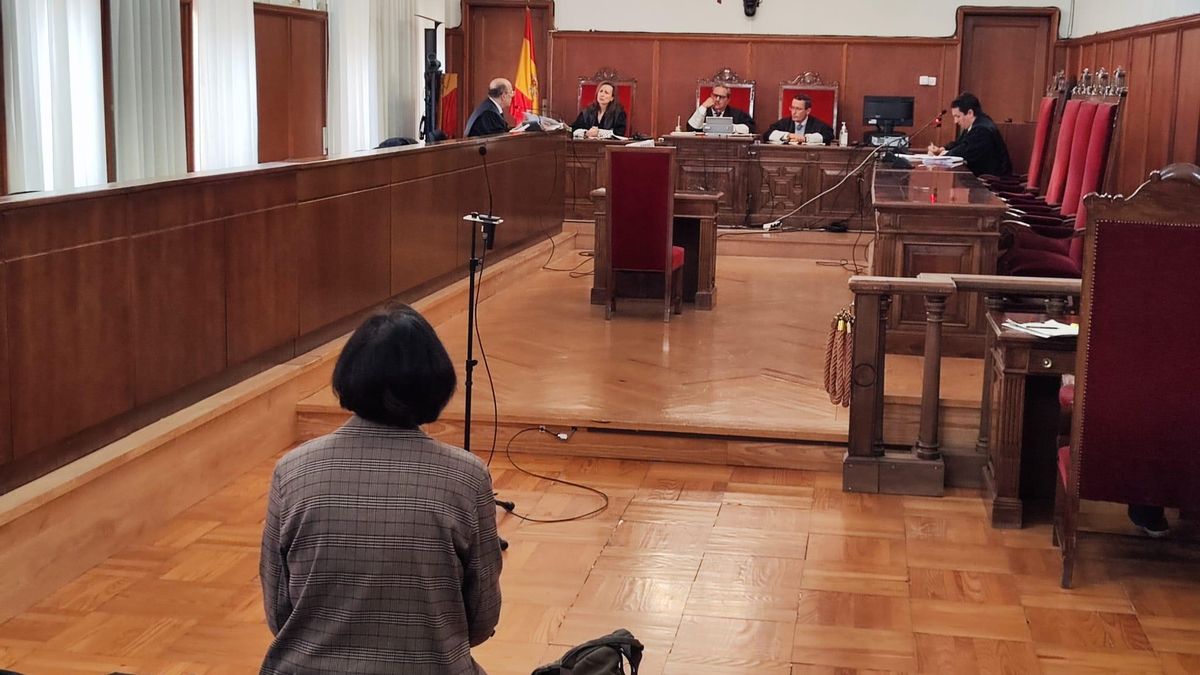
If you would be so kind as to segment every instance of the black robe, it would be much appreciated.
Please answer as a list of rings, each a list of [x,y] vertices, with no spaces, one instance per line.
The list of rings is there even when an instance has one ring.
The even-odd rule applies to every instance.
[[[827,144],[831,142],[835,135],[834,129],[826,123],[811,115],[806,119],[805,126],[805,133],[820,133],[823,139],[823,143]],[[790,116],[781,119],[772,125],[763,135],[763,141],[769,141],[771,132],[780,131],[787,133],[794,133],[795,123]]]
[[[732,117],[734,124],[745,124],[749,129],[750,133],[754,133],[755,129],[755,123],[753,118],[745,112],[732,106],[727,106],[719,116],[724,117]],[[700,132],[704,129],[693,127],[690,123],[690,114],[688,128],[694,132]],[[709,108],[705,116],[712,116],[713,109]]]
[[[988,116],[979,114],[968,131],[960,134],[958,138],[945,146],[946,154],[963,158],[969,170],[976,175],[984,175],[1006,176],[1012,174],[1012,166],[1005,142],[994,122]]]
[[[468,121],[466,137],[471,137],[493,135],[507,132],[509,128],[504,118],[497,110],[494,101],[489,97],[483,100],[471,115]]]
[[[611,130],[617,136],[627,136],[627,115],[623,108],[615,114],[611,104],[602,119],[597,120],[597,111],[590,106],[581,111],[571,126],[573,131],[582,129],[586,131],[594,127]]]

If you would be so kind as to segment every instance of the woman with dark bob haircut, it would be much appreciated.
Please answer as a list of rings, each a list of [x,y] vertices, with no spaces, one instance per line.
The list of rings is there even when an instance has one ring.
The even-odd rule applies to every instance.
[[[501,561],[491,480],[485,464],[472,454],[429,438],[418,427],[436,420],[456,389],[455,369],[434,330],[418,312],[404,305],[368,317],[347,342],[334,368],[333,387],[343,407],[354,413],[344,427],[290,451],[276,465],[271,483],[260,566],[267,623],[274,637],[261,668],[262,673],[394,673],[483,674],[469,651],[492,636],[499,617]]]

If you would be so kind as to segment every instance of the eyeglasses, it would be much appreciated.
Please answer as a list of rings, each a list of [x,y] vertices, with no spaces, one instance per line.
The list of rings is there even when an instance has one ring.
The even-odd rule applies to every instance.
[[[719,94],[715,94],[715,93],[711,96],[715,99],[728,99],[730,95],[726,94],[725,95]]]

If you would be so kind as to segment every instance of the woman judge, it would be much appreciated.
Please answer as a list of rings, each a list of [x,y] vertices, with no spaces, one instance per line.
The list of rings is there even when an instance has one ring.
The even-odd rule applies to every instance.
[[[616,99],[615,86],[610,82],[605,81],[598,86],[596,92],[596,100],[580,112],[572,126],[574,138],[609,138],[615,135],[626,136],[627,116],[620,102]]]

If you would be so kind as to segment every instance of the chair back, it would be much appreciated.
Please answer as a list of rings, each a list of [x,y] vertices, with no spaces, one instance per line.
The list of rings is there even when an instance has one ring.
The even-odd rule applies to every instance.
[[[610,271],[670,272],[672,251],[674,191],[676,176],[675,147],[606,147],[608,173],[606,190],[610,265]]]
[[[1194,393],[1200,377],[1200,360],[1196,356],[1196,335],[1200,333],[1200,278],[1192,270],[1200,245],[1200,166],[1176,163],[1154,173],[1131,197],[1091,195],[1087,196],[1080,331],[1076,370],[1077,375],[1068,490],[1073,498],[1195,509],[1200,508],[1200,418]]]
[[[1078,209],[1082,193],[1082,181],[1089,143],[1091,139],[1092,125],[1098,105],[1093,102],[1085,101],[1081,103],[1072,136],[1068,162],[1067,177],[1059,209],[1062,215],[1073,215]]]
[[[1046,190],[1045,199],[1048,204],[1057,204],[1061,203],[1066,182],[1070,151],[1080,107],[1083,101],[1072,99],[1065,104],[1062,119],[1059,126],[1050,178]]]
[[[1027,174],[1026,188],[1035,192],[1041,187],[1042,169],[1045,163],[1045,155],[1053,124],[1054,114],[1059,97],[1055,95],[1047,95],[1040,100],[1034,138]]]
[[[602,82],[611,82],[616,90],[616,98],[624,109],[626,114],[627,125],[626,134],[633,135],[634,96],[636,89],[636,79],[625,78],[619,75],[616,70],[608,67],[602,67],[594,75],[578,77],[578,89],[577,102],[578,110],[584,110],[596,100],[596,90]]]
[[[729,105],[744,111],[754,118],[755,92],[755,81],[742,79],[729,68],[724,68],[716,73],[712,78],[697,81],[696,102],[697,106],[711,95],[714,86],[719,85],[727,86],[730,90],[730,98]]]
[[[800,94],[808,95],[812,102],[811,115],[829,124],[836,132],[838,128],[838,102],[839,86],[837,82],[826,84],[821,81],[818,73],[806,72],[789,81],[780,83],[780,118],[787,118],[791,116],[790,106],[793,99]]]

